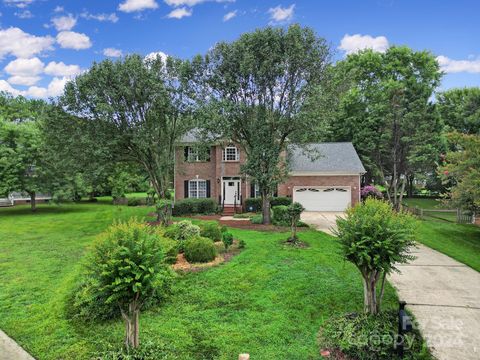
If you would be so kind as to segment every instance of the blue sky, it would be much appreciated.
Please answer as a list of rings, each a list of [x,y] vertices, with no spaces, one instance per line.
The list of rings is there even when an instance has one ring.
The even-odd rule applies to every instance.
[[[89,67],[92,62],[132,53],[148,54],[156,51],[184,58],[207,51],[216,41],[236,39],[241,33],[268,25],[281,26],[296,23],[314,28],[320,36],[325,37],[336,51],[336,59],[341,59],[348,53],[367,47],[383,52],[390,45],[406,45],[417,50],[429,50],[437,57],[445,73],[441,88],[480,86],[480,1],[476,0],[416,0],[295,0],[291,1],[279,0],[254,1],[244,0],[100,0],[66,1],[44,0],[0,0],[0,89],[16,94],[42,98],[58,95],[68,79]]]

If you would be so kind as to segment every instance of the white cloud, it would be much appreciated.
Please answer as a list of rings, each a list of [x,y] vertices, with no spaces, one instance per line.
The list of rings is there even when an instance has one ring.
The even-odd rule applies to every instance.
[[[342,39],[339,48],[340,49],[346,52],[346,54],[351,54],[359,51],[365,49],[371,49],[378,52],[384,52],[389,48],[389,43],[386,37],[384,36],[373,37],[369,35],[364,35],[358,34],[352,35],[346,34]]]
[[[29,58],[44,51],[53,49],[54,39],[49,36],[42,37],[29,34],[16,27],[11,27],[4,30],[0,30],[0,59],[6,55],[11,55],[22,58]]]
[[[65,16],[56,17],[52,19],[52,22],[57,31],[68,31],[72,29],[76,24],[77,23],[77,19],[70,14],[69,14]]]
[[[164,0],[165,3],[170,6],[176,7],[183,6],[187,6],[192,7],[198,4],[210,1],[214,1],[218,3],[229,2],[235,2],[235,0]]]
[[[445,56],[438,56],[436,59],[440,66],[441,70],[447,73],[457,73],[461,72],[476,73],[480,73],[480,59],[464,60],[454,60],[449,58]]]
[[[154,0],[125,0],[124,2],[119,5],[118,10],[124,12],[130,13],[131,12],[135,12],[142,11],[148,9],[154,9],[158,8],[158,3]]]
[[[29,19],[34,17],[34,16],[31,11],[27,10],[24,10],[20,12],[15,12],[14,15],[21,19]]]
[[[79,65],[67,65],[63,62],[59,62],[51,61],[44,69],[44,73],[49,75],[58,76],[73,76],[78,74],[82,71]]]
[[[39,76],[27,76],[15,75],[10,77],[9,77],[7,81],[11,84],[13,85],[17,85],[30,86],[35,85],[42,78]]]
[[[4,4],[8,6],[12,6],[20,8],[25,8],[29,6],[30,4],[34,2],[34,0],[3,0]]]
[[[83,33],[79,33],[71,31],[62,31],[57,35],[56,39],[62,48],[66,48],[78,50],[90,48],[92,44],[89,37]]]
[[[36,57],[29,59],[21,58],[11,61],[4,69],[6,73],[10,75],[25,76],[34,76],[39,74],[43,72],[44,66],[42,61]]]
[[[31,96],[37,98],[43,98],[56,97],[62,94],[66,83],[70,80],[68,77],[61,77],[63,78],[54,77],[49,84],[47,88],[42,87],[32,86],[25,92],[22,92],[26,95]]]
[[[102,22],[109,22],[116,23],[119,19],[116,13],[112,13],[108,14],[106,13],[92,14],[85,11],[86,12],[81,13],[79,16],[88,20],[96,20]]]
[[[287,22],[293,19],[295,4],[291,4],[288,8],[282,8],[280,5],[276,7],[268,9],[268,13],[270,14],[270,18],[272,22],[276,23]]]
[[[111,57],[121,57],[122,55],[122,50],[113,48],[106,48],[103,50],[103,54],[106,56]]]
[[[189,9],[185,7],[181,7],[183,8],[177,8],[171,11],[167,16],[169,18],[181,19],[182,18],[191,16],[193,12],[192,9]]]
[[[59,13],[64,11],[64,7],[62,6],[56,6],[54,10],[52,10],[56,13]]]
[[[0,91],[6,92],[12,94],[13,96],[24,95],[24,92],[18,90],[12,87],[8,82],[4,80],[0,80]]]
[[[152,52],[146,55],[144,59],[147,61],[151,61],[156,59],[158,57],[165,63],[168,57],[169,56],[165,53],[161,51],[157,51],[159,52]]]
[[[235,17],[236,17],[237,13],[237,10],[229,12],[223,16],[223,21],[226,22],[230,20]]]

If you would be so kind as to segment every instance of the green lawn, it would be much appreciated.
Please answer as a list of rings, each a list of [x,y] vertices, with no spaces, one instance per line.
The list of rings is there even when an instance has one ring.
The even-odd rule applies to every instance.
[[[242,352],[249,352],[253,359],[320,359],[316,342],[317,331],[324,320],[334,314],[361,310],[363,291],[360,275],[350,264],[343,262],[338,253],[339,248],[334,238],[322,233],[310,230],[300,234],[302,240],[310,244],[310,248],[300,249],[286,247],[280,243],[288,234],[282,233],[266,233],[233,229],[234,236],[246,241],[246,249],[227,263],[212,269],[179,277],[173,294],[163,306],[141,314],[141,338],[165,343],[167,353],[175,359],[234,359]],[[40,205],[37,214],[31,214],[26,206],[0,210],[0,328],[15,339],[38,359],[88,359],[94,351],[102,350],[109,344],[120,348],[123,338],[123,324],[121,320],[86,325],[70,321],[65,317],[64,300],[79,262],[94,237],[108,226],[112,220],[144,215],[152,209],[143,207],[118,207],[101,203],[56,206]],[[386,307],[396,307],[396,295],[389,285],[386,292]]]
[[[464,225],[455,223],[455,216],[450,214],[445,215],[439,214],[435,214],[436,217],[427,216],[421,223],[419,234],[419,241],[426,245],[447,255],[469,266],[480,272],[480,227],[472,225]],[[432,199],[421,199],[415,198],[413,199],[405,199],[404,203],[409,206],[430,209],[440,208],[439,201]]]

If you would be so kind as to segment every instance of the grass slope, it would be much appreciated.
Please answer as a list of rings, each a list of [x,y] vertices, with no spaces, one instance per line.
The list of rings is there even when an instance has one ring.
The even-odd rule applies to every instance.
[[[307,231],[300,234],[302,240],[311,245],[305,249],[292,249],[279,243],[286,237],[286,233],[266,233],[231,229],[236,237],[245,240],[247,248],[228,263],[212,269],[179,277],[173,294],[164,305],[141,315],[141,339],[165,343],[168,358],[185,359],[234,359],[242,352],[249,352],[255,359],[320,359],[316,342],[316,334],[322,322],[333,314],[360,311],[363,298],[361,278],[352,265],[343,262],[338,254],[338,245],[334,238],[319,232]],[[123,324],[121,320],[86,325],[69,321],[64,314],[64,300],[79,262],[90,242],[114,220],[145,215],[150,208],[117,207],[100,203],[56,206],[41,205],[37,214],[31,214],[27,208],[0,209],[0,327],[40,360],[49,359],[88,359],[93,352],[104,349],[108,344],[119,347],[123,338]],[[393,289],[389,286],[386,292],[386,307],[394,308],[396,299]]]
[[[457,224],[455,215],[447,214],[448,215],[435,214],[435,217],[426,217],[421,223],[419,231],[419,241],[424,244],[453,258],[469,266],[480,272],[480,226]],[[403,201],[409,206],[427,209],[436,209],[441,208],[441,203],[434,199],[423,199],[414,198]]]

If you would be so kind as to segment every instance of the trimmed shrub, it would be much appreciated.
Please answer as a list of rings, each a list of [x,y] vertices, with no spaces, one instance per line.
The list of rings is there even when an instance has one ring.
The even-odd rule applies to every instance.
[[[185,243],[184,250],[185,258],[190,262],[208,262],[214,260],[216,256],[217,252],[215,246],[210,239],[205,238],[201,237],[197,237],[186,241]]]
[[[220,226],[216,223],[210,223],[202,223],[200,226],[200,236],[208,238],[215,242],[223,240],[222,239],[222,231]]]
[[[224,244],[226,250],[228,250],[229,246],[231,246],[233,243],[234,238],[232,234],[229,232],[225,232],[222,237],[222,241]]]
[[[394,348],[394,342],[397,336],[398,316],[396,310],[390,310],[376,315],[358,314],[352,314],[332,317],[324,323],[318,335],[318,342],[321,349],[339,350],[348,358],[363,360],[387,360],[400,359]],[[404,342],[405,346],[405,350],[404,359],[431,359],[425,344],[417,328],[413,332],[406,334]]]
[[[288,213],[288,206],[282,205],[277,206],[273,207],[273,214],[272,221],[274,225],[285,226],[290,226],[290,217]]]
[[[253,224],[262,224],[263,222],[263,217],[260,213],[259,215],[254,215],[256,216],[251,217],[250,222]]]
[[[189,215],[196,214],[212,214],[218,212],[218,207],[215,201],[212,199],[206,198],[208,199],[187,199],[176,201],[172,210],[172,214],[175,216]]]
[[[189,240],[196,237],[200,237],[200,227],[191,223],[191,221],[184,220],[170,226],[165,230],[164,235],[166,237],[178,241],[178,251],[183,252],[184,250],[184,245],[185,241]]]
[[[245,207],[246,211],[251,212],[260,212],[262,209],[262,202],[261,198],[248,198],[246,199],[245,200]]]
[[[288,197],[274,197],[270,199],[270,204],[272,208],[276,206],[284,205],[285,206],[290,206],[288,205],[292,204],[292,199]]]
[[[128,198],[127,206],[137,206],[146,205],[146,199],[144,198],[134,197],[132,198]]]
[[[68,299],[66,308],[68,316],[86,321],[104,320],[120,316],[121,311],[128,320],[127,324],[131,324],[139,314],[140,310],[159,304],[170,291],[174,274],[165,261],[165,251],[159,236],[154,230],[145,224],[133,219],[125,223],[117,223],[113,225],[103,234],[99,237],[85,260],[84,264]],[[132,334],[127,331],[129,344],[135,346],[131,341]],[[135,283],[130,282],[132,278],[136,278]]]

